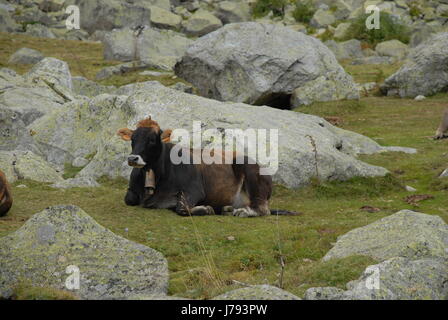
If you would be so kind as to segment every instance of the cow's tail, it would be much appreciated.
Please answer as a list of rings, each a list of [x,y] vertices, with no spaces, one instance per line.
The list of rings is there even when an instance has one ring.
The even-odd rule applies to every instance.
[[[276,209],[270,209],[271,215],[275,215],[290,216],[296,216],[301,215],[304,213],[291,211],[286,210]]]

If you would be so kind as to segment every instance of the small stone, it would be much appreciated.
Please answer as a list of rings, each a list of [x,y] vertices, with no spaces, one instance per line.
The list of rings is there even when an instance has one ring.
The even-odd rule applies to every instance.
[[[448,177],[448,168],[444,170],[439,177],[439,178]]]
[[[426,99],[427,98],[423,95],[420,95],[416,96],[414,100],[417,101],[422,101]]]
[[[18,185],[15,187],[20,188],[27,188],[27,186],[23,184],[19,184],[21,185]]]
[[[411,192],[415,192],[418,190],[410,186],[407,186],[405,187],[406,191]]]
[[[235,237],[233,236],[229,236],[228,235],[227,240],[231,241],[235,241]]]

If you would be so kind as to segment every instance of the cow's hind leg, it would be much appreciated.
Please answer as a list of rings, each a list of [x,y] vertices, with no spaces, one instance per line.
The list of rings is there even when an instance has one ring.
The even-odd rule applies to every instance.
[[[177,202],[175,211],[178,215],[185,216],[198,216],[213,215],[215,214],[214,209],[210,206],[190,206],[190,205],[184,193],[182,191],[177,194]]]

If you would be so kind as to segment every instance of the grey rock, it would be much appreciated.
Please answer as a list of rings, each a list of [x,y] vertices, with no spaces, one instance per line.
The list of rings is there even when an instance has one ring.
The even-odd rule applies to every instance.
[[[10,64],[34,64],[42,60],[44,57],[42,53],[36,50],[27,48],[21,48],[12,55],[11,56],[8,62]]]
[[[73,93],[77,95],[81,95],[89,97],[93,97],[105,93],[111,93],[116,90],[116,86],[105,86],[97,83],[93,81],[87,79],[83,77],[72,77]]]
[[[402,210],[390,216],[386,217],[366,226],[355,229],[339,237],[333,248],[324,256],[323,260],[325,261],[336,258],[342,258],[354,255],[367,255],[380,261],[399,256],[411,259],[431,258],[435,257],[448,258],[448,226],[440,217],[428,215],[407,210]]]
[[[85,167],[88,163],[89,161],[86,159],[82,157],[77,157],[73,160],[72,165],[73,167],[80,168]]]
[[[175,84],[170,86],[170,88],[187,93],[191,94],[192,92],[193,94],[193,87],[184,83],[180,82],[179,82]]]
[[[448,169],[446,169],[440,174],[439,178],[441,178],[448,177]]]
[[[382,42],[377,45],[375,51],[381,56],[387,56],[396,58],[400,60],[405,58],[408,52],[408,46],[398,40],[391,40],[383,42]]]
[[[17,24],[11,16],[10,12],[9,12],[4,8],[0,8],[0,32],[15,32],[20,30],[21,28],[19,24]]]
[[[305,300],[446,300],[448,297],[448,274],[446,271],[448,267],[448,260],[440,259],[427,259],[411,260],[401,257],[396,257],[387,260],[379,264],[367,267],[359,279],[348,283],[346,291],[336,288],[329,287],[308,289],[305,294]]]
[[[4,151],[21,150],[29,150],[34,152],[38,152],[38,150],[34,144],[34,142],[25,124],[18,113],[12,110],[11,110],[0,104],[0,150]]]
[[[215,16],[211,13],[205,10],[200,9],[195,12],[190,18],[182,23],[183,32],[190,36],[202,36],[207,34],[218,29],[222,26],[222,22]]]
[[[28,179],[40,182],[60,182],[63,180],[60,173],[58,172],[42,158],[29,151],[0,151],[0,169],[4,171],[11,183],[23,179]]]
[[[25,78],[35,81],[35,79],[43,80],[51,85],[60,87],[64,87],[70,90],[72,89],[72,79],[68,64],[65,62],[52,57],[48,57],[35,64],[31,70],[25,75]]]
[[[221,20],[223,24],[250,21],[251,17],[250,8],[249,4],[245,1],[220,1],[217,5],[217,7],[215,15]]]
[[[330,87],[338,86],[338,93],[348,99],[360,97],[352,79],[337,62],[330,50],[318,40],[282,26],[252,22],[227,24],[220,29],[197,40],[190,46],[180,62],[175,67],[176,74],[185,79],[196,87],[201,95],[223,101],[229,101],[242,102],[259,105],[267,104],[279,106],[284,108],[289,106],[289,98],[294,89],[309,86],[309,91],[316,95],[321,88],[321,81],[317,81],[316,88],[312,88],[314,81],[323,76]]]
[[[343,300],[344,298],[344,290],[334,287],[314,287],[316,288],[311,288],[306,291],[304,296],[304,300]]]
[[[33,37],[46,38],[56,38],[52,31],[47,27],[45,25],[39,24],[28,24],[26,28],[26,34]]]
[[[310,22],[310,25],[316,28],[323,28],[328,26],[331,25],[336,22],[336,19],[332,12],[328,10],[322,9],[318,9],[315,13],[313,17]]]
[[[88,177],[78,177],[76,178],[71,178],[52,184],[51,187],[60,189],[79,188],[88,188],[99,187],[100,185],[95,179]]]
[[[232,290],[221,295],[214,297],[213,300],[302,300],[294,295],[286,291],[276,287],[268,285],[256,285],[248,287]]]
[[[438,33],[430,39],[411,50],[405,63],[397,72],[385,80],[385,84],[382,88],[382,92],[387,95],[398,95],[401,97],[408,97],[413,98],[419,95],[430,96],[445,90],[448,84],[448,71],[444,68],[439,67],[448,64],[448,33]]]
[[[97,30],[111,30],[117,28],[129,27],[133,28],[142,25],[148,25],[150,22],[150,9],[151,1],[135,1],[131,2],[116,0],[75,0],[74,2],[79,8],[82,13],[80,16],[81,19],[80,26],[91,34]]]
[[[332,51],[338,60],[351,59],[362,58],[363,56],[361,45],[361,41],[354,39],[342,42],[337,42],[333,40],[326,41],[324,44]]]
[[[170,30],[160,30],[153,28],[146,27],[138,34],[129,29],[114,30],[106,34],[104,38],[104,55],[105,59],[110,60],[129,61],[138,60],[149,66],[161,69],[171,70],[176,62],[185,52],[187,47],[192,41],[180,34]]]
[[[152,6],[151,8],[151,18],[150,16],[151,25],[158,28],[167,29],[177,30],[181,27],[182,19],[179,15],[173,13],[168,10],[163,9],[156,6]]]
[[[0,296],[8,299],[12,288],[19,280],[27,279],[35,286],[42,286],[51,287],[61,290],[67,290],[66,285],[67,279],[73,271],[67,273],[67,267],[74,266],[79,269],[80,283],[79,291],[74,289],[73,293],[83,299],[124,299],[130,296],[139,295],[166,295],[168,284],[168,272],[166,259],[159,252],[140,244],[135,243],[116,235],[96,222],[81,209],[72,205],[50,207],[34,215],[17,231],[1,239],[0,244]]]

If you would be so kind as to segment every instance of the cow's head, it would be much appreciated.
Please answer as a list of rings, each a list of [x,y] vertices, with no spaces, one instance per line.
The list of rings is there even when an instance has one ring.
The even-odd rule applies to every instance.
[[[153,164],[160,156],[162,149],[162,139],[164,139],[162,132],[157,122],[153,121],[150,117],[139,122],[136,129],[132,130],[127,128],[120,129],[117,134],[125,141],[131,141],[132,145],[132,153],[128,157],[128,164],[133,167],[140,168]]]

